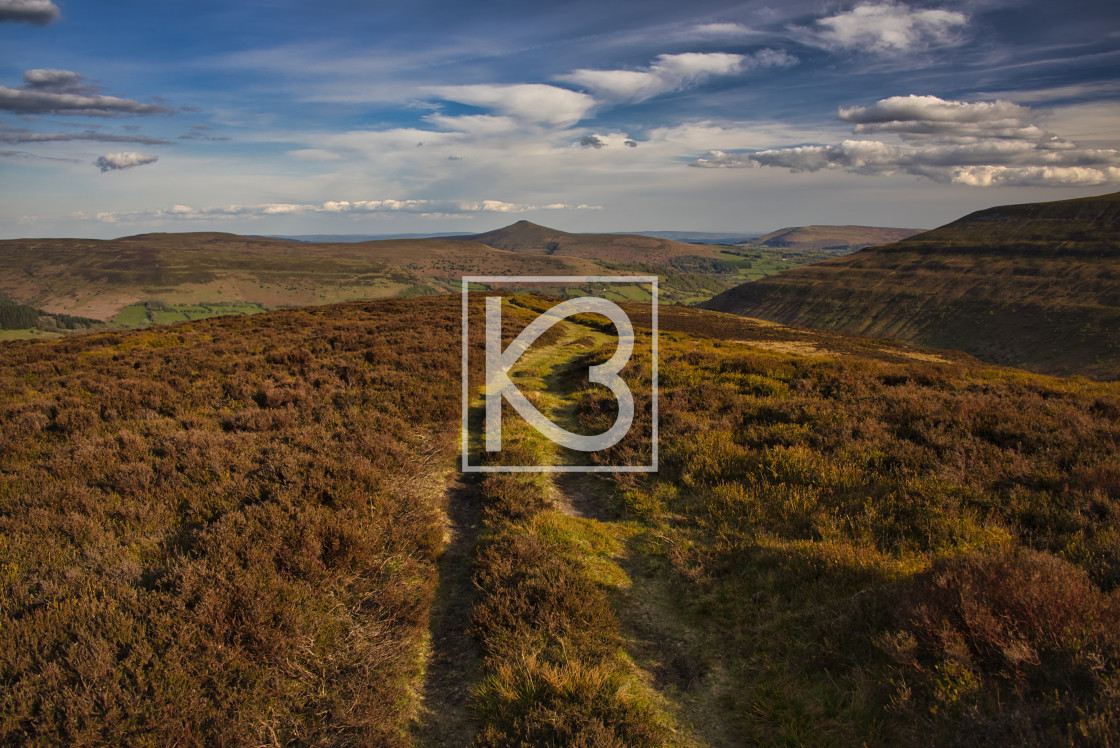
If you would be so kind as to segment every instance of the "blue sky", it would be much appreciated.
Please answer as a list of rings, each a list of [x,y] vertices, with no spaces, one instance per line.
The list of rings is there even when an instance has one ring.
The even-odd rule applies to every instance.
[[[244,233],[364,233],[482,231],[523,219],[573,231],[672,230],[759,231],[812,223],[853,223],[928,228],[989,205],[1100,194],[1120,189],[1120,11],[1114,2],[682,2],[657,0],[537,4],[494,0],[381,2],[224,1],[0,0],[0,236],[118,236],[149,231],[223,230]]]

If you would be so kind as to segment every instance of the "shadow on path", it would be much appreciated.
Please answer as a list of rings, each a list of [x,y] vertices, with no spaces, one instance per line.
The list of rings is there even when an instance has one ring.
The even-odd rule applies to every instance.
[[[477,642],[468,635],[476,594],[471,578],[473,552],[478,536],[480,517],[480,501],[475,479],[460,474],[452,477],[446,492],[447,542],[440,563],[440,575],[430,623],[430,652],[421,694],[421,713],[412,736],[418,746],[468,746],[478,730],[471,704],[471,692],[479,677],[481,655]]]

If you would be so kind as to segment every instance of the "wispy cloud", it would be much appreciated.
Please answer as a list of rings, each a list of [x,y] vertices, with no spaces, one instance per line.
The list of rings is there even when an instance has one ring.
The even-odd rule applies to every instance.
[[[698,24],[687,29],[682,35],[686,38],[707,39],[729,39],[750,37],[760,33],[755,30],[740,23],[728,22]]]
[[[192,140],[195,141],[220,142],[228,141],[230,139],[225,136],[214,136],[209,134],[212,128],[207,125],[192,125],[189,132],[178,136],[177,140],[184,141]]]
[[[101,156],[93,163],[103,172],[123,170],[154,163],[158,160],[158,156],[132,152],[109,153]]]
[[[22,22],[42,26],[51,24],[60,17],[60,9],[50,0],[0,0],[0,23],[7,22]]]
[[[791,66],[796,63],[796,58],[783,51],[766,49],[750,55],[724,53],[689,53],[660,55],[648,67],[638,70],[602,70],[580,69],[557,78],[562,81],[587,89],[597,96],[606,100],[640,102],[662,94],[679,91],[718,76],[732,75],[759,68]]]
[[[947,101],[931,96],[908,96],[884,99],[869,107],[840,108],[839,119],[856,123],[856,134],[887,133],[901,137],[903,146],[876,140],[846,140],[832,145],[809,145],[735,153],[713,151],[692,165],[713,168],[736,168],[758,166],[782,167],[796,172],[838,170],[867,175],[912,174],[938,182],[977,186],[1086,186],[1120,182],[1120,150],[1083,147],[1033,125],[1029,108],[1004,101],[976,102]]]
[[[545,84],[477,84],[471,85],[436,87],[429,89],[432,94],[450,101],[491,109],[500,113],[520,120],[562,126],[573,125],[588,115],[596,103],[592,96]]]
[[[79,159],[52,157],[39,155],[24,151],[12,150],[0,150],[0,157],[31,160],[40,160],[71,163],[80,163]]]
[[[49,114],[95,116],[147,115],[172,113],[173,109],[157,104],[148,104],[128,99],[103,95],[100,86],[86,83],[84,76],[72,71],[49,69],[32,69],[23,74],[24,85],[17,88],[0,86],[0,111],[8,111],[22,114]]]
[[[968,21],[968,16],[961,12],[935,9],[913,9],[903,3],[863,3],[850,10],[819,19],[806,38],[810,42],[829,49],[894,54],[918,51],[936,47],[956,45],[964,41],[962,32]]]
[[[139,134],[129,134],[107,133],[91,129],[80,132],[58,133],[43,133],[33,132],[23,128],[0,128],[0,143],[15,144],[80,141],[106,142],[113,143],[131,143],[145,145],[165,145],[171,141]]]
[[[451,116],[440,114],[431,114],[423,117],[424,121],[441,129],[484,136],[511,132],[517,129],[518,123],[514,118],[507,116],[481,115],[473,115]]]
[[[1026,104],[1043,102],[1051,104],[1055,102],[1066,100],[1083,100],[1089,98],[1116,98],[1120,93],[1120,81],[1110,80],[1092,82],[1076,83],[1053,87],[1019,90],[1005,90],[993,92],[982,92],[976,95],[983,96],[994,96],[1013,101]]]

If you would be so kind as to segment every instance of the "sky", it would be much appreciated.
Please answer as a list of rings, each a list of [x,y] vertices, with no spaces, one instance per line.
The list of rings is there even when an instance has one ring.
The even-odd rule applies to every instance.
[[[316,3],[293,0],[0,0],[0,238],[63,236],[107,238],[153,231],[222,231],[257,234],[371,234],[487,231],[522,219],[569,231],[673,230],[757,233],[800,224],[846,224],[930,228],[992,205],[1072,198],[1120,190],[1120,6],[1114,1],[997,0],[976,2],[629,0],[531,3],[508,0],[331,0]]]

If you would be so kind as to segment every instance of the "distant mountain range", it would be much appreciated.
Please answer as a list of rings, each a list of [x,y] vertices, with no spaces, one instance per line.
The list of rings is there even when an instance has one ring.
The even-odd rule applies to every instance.
[[[67,315],[130,326],[352,300],[456,292],[464,275],[660,275],[663,302],[689,304],[804,327],[900,339],[922,345],[961,350],[984,359],[1050,373],[1076,373],[1105,378],[1120,376],[1120,239],[1120,194],[1071,201],[992,208],[927,233],[912,229],[853,226],[809,226],[781,229],[738,246],[696,244],[640,234],[572,234],[525,221],[482,234],[350,242],[310,242],[209,232],[141,234],[113,240],[29,239],[0,241],[0,294],[37,312],[36,319]]]
[[[601,265],[578,257],[552,257],[511,252],[473,243],[443,239],[408,239],[361,243],[314,244],[220,233],[156,234],[135,235],[114,240],[38,239],[0,241],[0,292],[17,301],[43,310],[110,321],[131,305],[148,302],[170,305],[232,304],[247,303],[267,308],[440,292],[456,289],[463,274],[582,275],[602,274]]]
[[[742,232],[736,233],[692,231],[632,231],[619,233],[660,238],[680,242],[706,244],[734,245],[748,242],[764,232]],[[434,233],[368,234],[323,234],[263,236],[259,238],[271,238],[316,243],[361,242],[393,239],[416,238],[434,238],[456,236],[462,236],[457,232],[440,232]]]
[[[768,233],[760,232],[650,231],[612,232],[608,235],[645,236],[686,243],[735,246],[740,245],[762,245],[778,248],[790,248],[808,250],[824,249],[853,251],[868,246],[899,240],[920,232],[922,230],[856,226],[815,226],[789,227]],[[269,238],[311,243],[353,243],[384,240],[459,237],[464,236],[456,232],[432,233],[270,235],[259,235],[252,238]],[[558,234],[568,233],[549,229]]]
[[[573,257],[627,263],[649,263],[662,264],[676,258],[689,257],[719,258],[718,250],[701,245],[684,243],[662,238],[630,234],[577,234],[560,231],[522,220],[511,225],[494,231],[455,238],[518,253],[542,254],[550,256]]]
[[[962,350],[985,360],[1053,374],[1080,374],[1101,378],[1120,378],[1120,192],[1101,196],[1045,203],[1004,206],[980,211],[932,231],[891,244],[864,249],[853,254],[794,269],[736,287],[701,305],[706,308],[805,327],[894,338],[929,346]]]
[[[308,243],[357,243],[375,241],[402,239],[414,239],[437,238],[458,235],[454,232],[440,232],[438,233],[408,233],[368,235],[364,234],[322,234],[300,235],[257,235],[250,238],[278,239]]]
[[[688,302],[704,299],[743,280],[731,254],[708,247],[643,236],[606,234],[569,234],[522,221],[506,228],[476,236],[409,238],[361,242],[308,242],[211,232],[142,234],[111,240],[67,239],[0,240],[0,293],[16,302],[50,314],[72,315],[131,326],[288,306],[302,306],[361,299],[457,292],[463,275],[603,275],[659,273],[664,279],[665,300]]]
[[[728,245],[737,245],[747,243],[759,237],[765,232],[742,232],[736,233],[691,231],[633,231],[628,233],[690,243]]]

